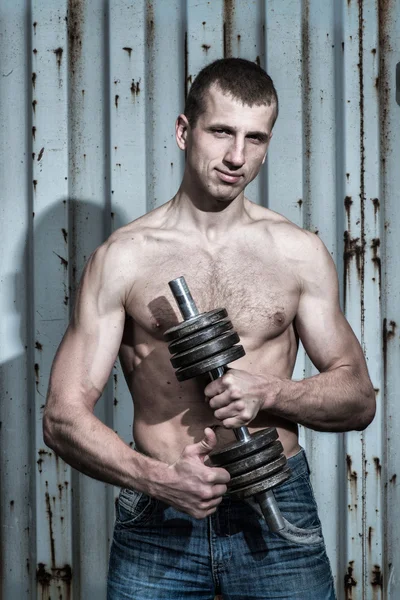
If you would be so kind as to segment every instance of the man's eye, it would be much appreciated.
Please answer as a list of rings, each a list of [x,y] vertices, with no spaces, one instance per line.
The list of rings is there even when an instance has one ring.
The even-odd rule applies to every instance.
[[[214,129],[213,132],[218,135],[227,135],[230,133],[226,130],[222,129]]]

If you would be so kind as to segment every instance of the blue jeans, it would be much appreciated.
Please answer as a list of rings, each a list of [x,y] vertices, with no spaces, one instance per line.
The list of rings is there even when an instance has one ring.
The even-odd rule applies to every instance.
[[[213,600],[215,594],[222,594],[224,600],[260,600],[275,599],[298,600],[335,600],[333,581],[322,535],[316,543],[307,546],[287,541],[268,530],[265,522],[248,503],[226,495],[215,513],[207,518],[198,520],[142,493],[130,490],[121,490],[116,509],[117,515],[110,557],[107,600]],[[288,461],[292,471],[291,479],[274,489],[275,497],[284,516],[293,524],[302,528],[321,528],[316,505],[309,478],[309,468],[303,449]]]

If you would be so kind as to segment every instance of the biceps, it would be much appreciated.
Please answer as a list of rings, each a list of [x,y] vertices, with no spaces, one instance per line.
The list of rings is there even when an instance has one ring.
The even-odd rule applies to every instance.
[[[93,407],[103,391],[117,356],[122,336],[124,319],[123,311],[119,311],[112,314],[105,315],[101,318],[93,318],[92,322],[86,326],[82,322],[78,325],[71,323],[65,335],[57,352],[52,371],[50,385],[50,391],[55,398],[64,399],[73,402],[82,402]]]
[[[301,340],[308,355],[318,370],[323,371],[346,365],[355,366],[365,362],[359,342],[336,302],[329,303],[325,299],[321,300],[310,298],[302,298],[296,320],[296,327]]]

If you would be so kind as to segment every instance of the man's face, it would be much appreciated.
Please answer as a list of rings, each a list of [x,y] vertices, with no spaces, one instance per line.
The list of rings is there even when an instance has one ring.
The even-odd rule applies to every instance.
[[[231,201],[241,193],[249,182],[255,178],[264,162],[269,144],[276,107],[266,105],[250,107],[224,93],[216,86],[211,86],[206,98],[206,110],[198,119],[195,127],[191,128],[187,123],[187,118],[181,115],[177,122],[177,133],[178,145],[187,152],[186,161],[186,168],[190,184],[201,190],[210,197],[218,201]]]

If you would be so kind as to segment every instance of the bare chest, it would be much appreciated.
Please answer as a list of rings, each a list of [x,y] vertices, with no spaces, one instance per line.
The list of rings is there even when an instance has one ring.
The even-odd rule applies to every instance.
[[[151,261],[140,275],[134,285],[127,309],[131,317],[146,331],[155,337],[162,336],[163,331],[183,320],[167,282],[184,275],[199,312],[204,312],[218,308],[225,308],[235,328],[241,336],[260,337],[267,339],[278,336],[290,325],[296,313],[298,302],[298,286],[289,269],[273,260],[267,260],[248,254],[239,252],[234,254],[227,254],[217,258],[196,254],[170,256]]]

